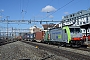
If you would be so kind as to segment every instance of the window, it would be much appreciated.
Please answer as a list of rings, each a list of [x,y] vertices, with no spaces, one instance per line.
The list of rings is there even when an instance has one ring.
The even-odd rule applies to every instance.
[[[73,18],[72,19],[73,21]]]
[[[81,15],[82,13],[83,12],[78,13]]]
[[[88,31],[89,33],[89,28]]]
[[[74,14],[73,15],[74,17]]]
[[[78,17],[81,18],[81,16]]]
[[[79,23],[82,24],[82,22]]]
[[[74,33],[74,28],[70,28],[70,32],[73,33]]]
[[[72,17],[72,15],[69,16]]]
[[[70,32],[73,33],[77,33],[81,32],[80,28],[70,28]]]
[[[68,18],[68,16],[65,17]]]
[[[84,16],[85,15],[82,15],[82,19]]]
[[[82,31],[85,32],[85,30]]]
[[[90,14],[90,13],[88,14],[89,16]]]
[[[69,18],[68,21],[69,23]]]
[[[66,34],[66,30],[65,28],[65,32]]]
[[[74,17],[73,20],[76,20],[76,17]]]
[[[76,18],[79,19],[79,17]]]
[[[82,30],[79,31],[82,33]]]
[[[88,23],[88,17],[86,17],[86,23]]]
[[[68,18],[68,16],[64,16],[64,18]]]
[[[85,24],[85,22],[82,23]]]
[[[71,19],[70,20],[71,22]]]
[[[84,15],[87,16],[87,14]]]
[[[79,32],[77,33],[81,32],[80,28],[75,28],[75,32]]]
[[[77,25],[79,25],[79,20],[77,20]]]
[[[67,18],[66,22],[69,22]]]

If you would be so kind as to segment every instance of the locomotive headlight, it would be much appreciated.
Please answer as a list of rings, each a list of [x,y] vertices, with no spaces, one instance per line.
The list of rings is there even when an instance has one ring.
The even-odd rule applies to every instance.
[[[80,39],[82,40],[82,36]]]

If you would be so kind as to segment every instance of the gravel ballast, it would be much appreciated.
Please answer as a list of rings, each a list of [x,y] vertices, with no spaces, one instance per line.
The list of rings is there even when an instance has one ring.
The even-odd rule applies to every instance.
[[[64,47],[59,47],[59,48],[57,47],[59,46],[45,44],[39,43],[41,44],[37,43],[33,42],[33,43],[46,46],[51,47],[55,49],[58,49],[56,48],[63,50],[64,50],[76,53],[84,55],[90,56],[90,52],[86,51],[84,51],[76,49]],[[89,47],[89,49],[90,49],[90,48]]]
[[[49,52],[44,50],[40,50],[37,45],[37,47],[32,46],[22,42],[18,41],[13,43],[12,43],[1,46],[0,47],[0,60],[15,60],[24,59],[37,60],[70,60],[66,58],[63,58],[65,57],[55,55]]]

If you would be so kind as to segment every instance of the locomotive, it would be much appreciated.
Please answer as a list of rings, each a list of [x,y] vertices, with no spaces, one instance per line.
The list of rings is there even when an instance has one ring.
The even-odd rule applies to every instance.
[[[76,26],[78,27],[74,26],[65,26],[62,28],[56,28],[50,29],[46,32],[45,33],[44,42],[48,43],[59,44],[61,46],[69,46],[76,47],[74,46],[79,47],[84,44],[85,41],[82,39],[83,34],[81,32],[80,27]]]

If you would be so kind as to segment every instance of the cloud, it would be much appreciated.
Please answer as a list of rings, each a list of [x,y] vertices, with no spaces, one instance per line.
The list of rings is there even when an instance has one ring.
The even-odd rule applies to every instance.
[[[54,18],[54,16],[50,15],[49,18]]]
[[[66,13],[66,15],[70,13],[68,12],[64,12],[65,15]]]
[[[5,10],[1,9],[0,11],[3,12]]]
[[[0,16],[1,19],[3,17],[1,16]]]
[[[42,12],[49,12],[47,13],[52,12],[58,10],[53,7],[54,6],[47,5],[46,7],[42,8]]]
[[[38,15],[35,17],[39,18],[43,18],[43,15]]]

